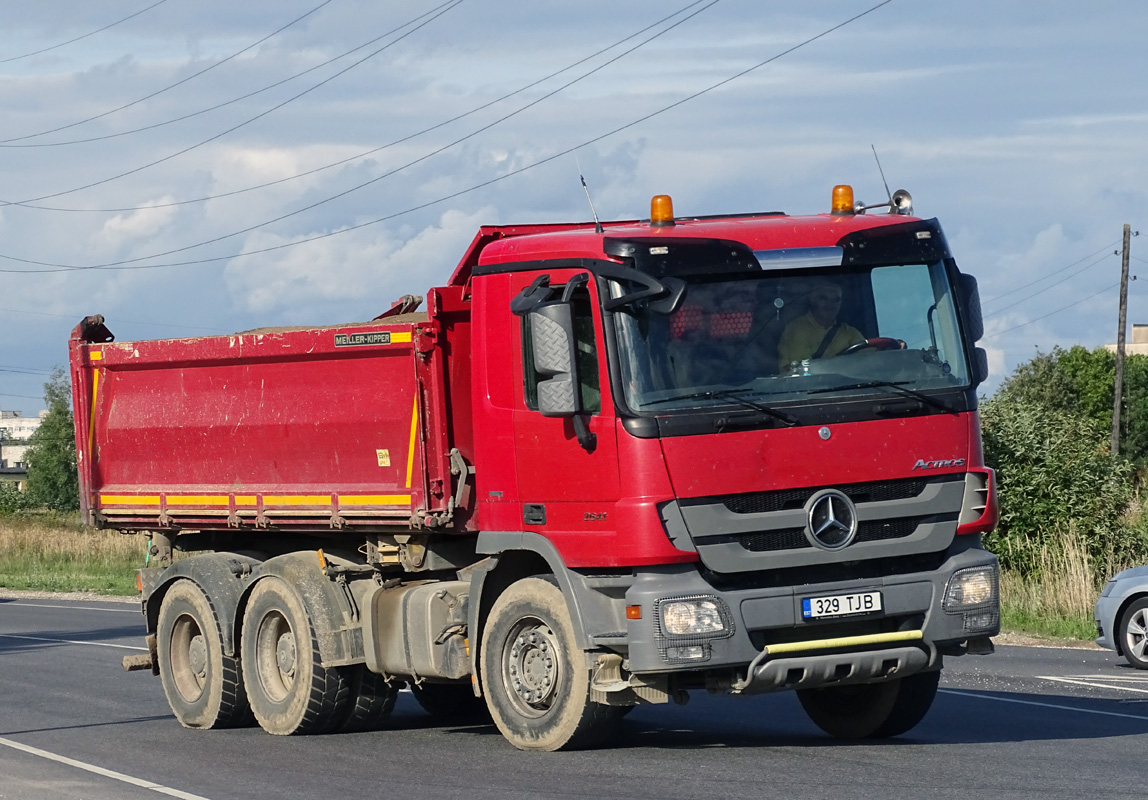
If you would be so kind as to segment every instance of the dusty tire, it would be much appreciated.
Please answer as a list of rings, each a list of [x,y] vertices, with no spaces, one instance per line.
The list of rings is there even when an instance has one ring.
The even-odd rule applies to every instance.
[[[798,691],[799,700],[810,719],[827,734],[840,738],[884,738],[903,734],[917,725],[928,711],[936,695],[940,671],[913,674],[905,678],[877,683],[802,690]]]
[[[443,722],[489,722],[490,716],[484,700],[475,696],[470,683],[462,684],[434,683],[425,682],[411,686],[413,695],[420,706],[435,720]]]
[[[1132,603],[1121,616],[1119,624],[1119,634],[1122,653],[1130,665],[1138,669],[1148,669],[1148,598],[1140,598]]]
[[[241,656],[251,708],[261,727],[269,733],[280,735],[326,733],[345,721],[351,686],[346,673],[337,668],[325,668],[321,666],[317,643],[303,602],[287,583],[275,576],[258,581],[251,593],[244,616],[241,640]]]
[[[359,732],[377,730],[383,726],[394,708],[400,684],[391,684],[382,676],[367,669],[365,665],[360,664],[344,669],[350,683],[348,707],[345,718],[336,730],[343,732]]]
[[[157,628],[157,659],[162,684],[171,709],[180,723],[186,727],[207,729],[243,726],[250,723],[251,717],[238,660],[223,653],[219,626],[207,597],[199,587],[190,580],[180,579],[170,587],[161,603]]]
[[[482,638],[480,669],[484,693],[493,720],[506,739],[519,749],[548,751],[583,748],[598,744],[608,736],[619,716],[614,708],[589,701],[590,672],[584,654],[577,646],[565,600],[557,587],[541,578],[526,578],[511,585],[492,606]]]

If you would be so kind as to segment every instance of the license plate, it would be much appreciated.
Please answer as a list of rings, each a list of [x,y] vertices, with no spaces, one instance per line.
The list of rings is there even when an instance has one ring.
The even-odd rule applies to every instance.
[[[869,613],[882,610],[882,597],[879,591],[857,593],[803,598],[802,603],[802,616],[806,619],[830,617]]]

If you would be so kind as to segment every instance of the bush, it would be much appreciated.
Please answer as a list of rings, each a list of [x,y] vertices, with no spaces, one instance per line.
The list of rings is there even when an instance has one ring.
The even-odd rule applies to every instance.
[[[14,484],[4,483],[0,483],[0,514],[11,514],[28,508],[27,498],[25,494],[17,490]]]
[[[1038,403],[1027,403],[999,394],[982,405],[981,415],[986,463],[996,470],[1002,518],[996,531],[985,537],[986,546],[999,556],[1004,567],[1026,575],[1041,576],[1041,553],[1069,530],[1079,530],[1095,568],[1109,573],[1116,566],[1145,558],[1148,546],[1142,531],[1130,525],[1125,516],[1136,494],[1131,461],[1122,457],[1112,457],[1108,450],[1110,432],[1088,417]]]

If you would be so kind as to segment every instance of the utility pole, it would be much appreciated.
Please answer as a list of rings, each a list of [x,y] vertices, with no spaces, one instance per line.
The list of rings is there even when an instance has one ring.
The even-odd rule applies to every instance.
[[[1114,458],[1119,452],[1123,370],[1125,355],[1125,338],[1127,307],[1127,295],[1131,232],[1129,223],[1123,226],[1123,238],[1122,261],[1119,302],[1119,314],[1115,374],[1113,422],[1110,451]]]

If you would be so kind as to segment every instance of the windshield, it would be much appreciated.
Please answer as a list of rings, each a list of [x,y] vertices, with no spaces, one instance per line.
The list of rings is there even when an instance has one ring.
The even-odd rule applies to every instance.
[[[623,307],[614,316],[620,349],[619,360],[626,401],[632,410],[662,413],[676,409],[739,405],[759,399],[770,404],[887,391],[909,394],[968,385],[969,377],[951,289],[943,262],[845,269],[840,267],[729,274],[681,275],[688,285],[683,299],[675,312],[661,315],[638,304]],[[614,283],[615,297],[622,290]]]

